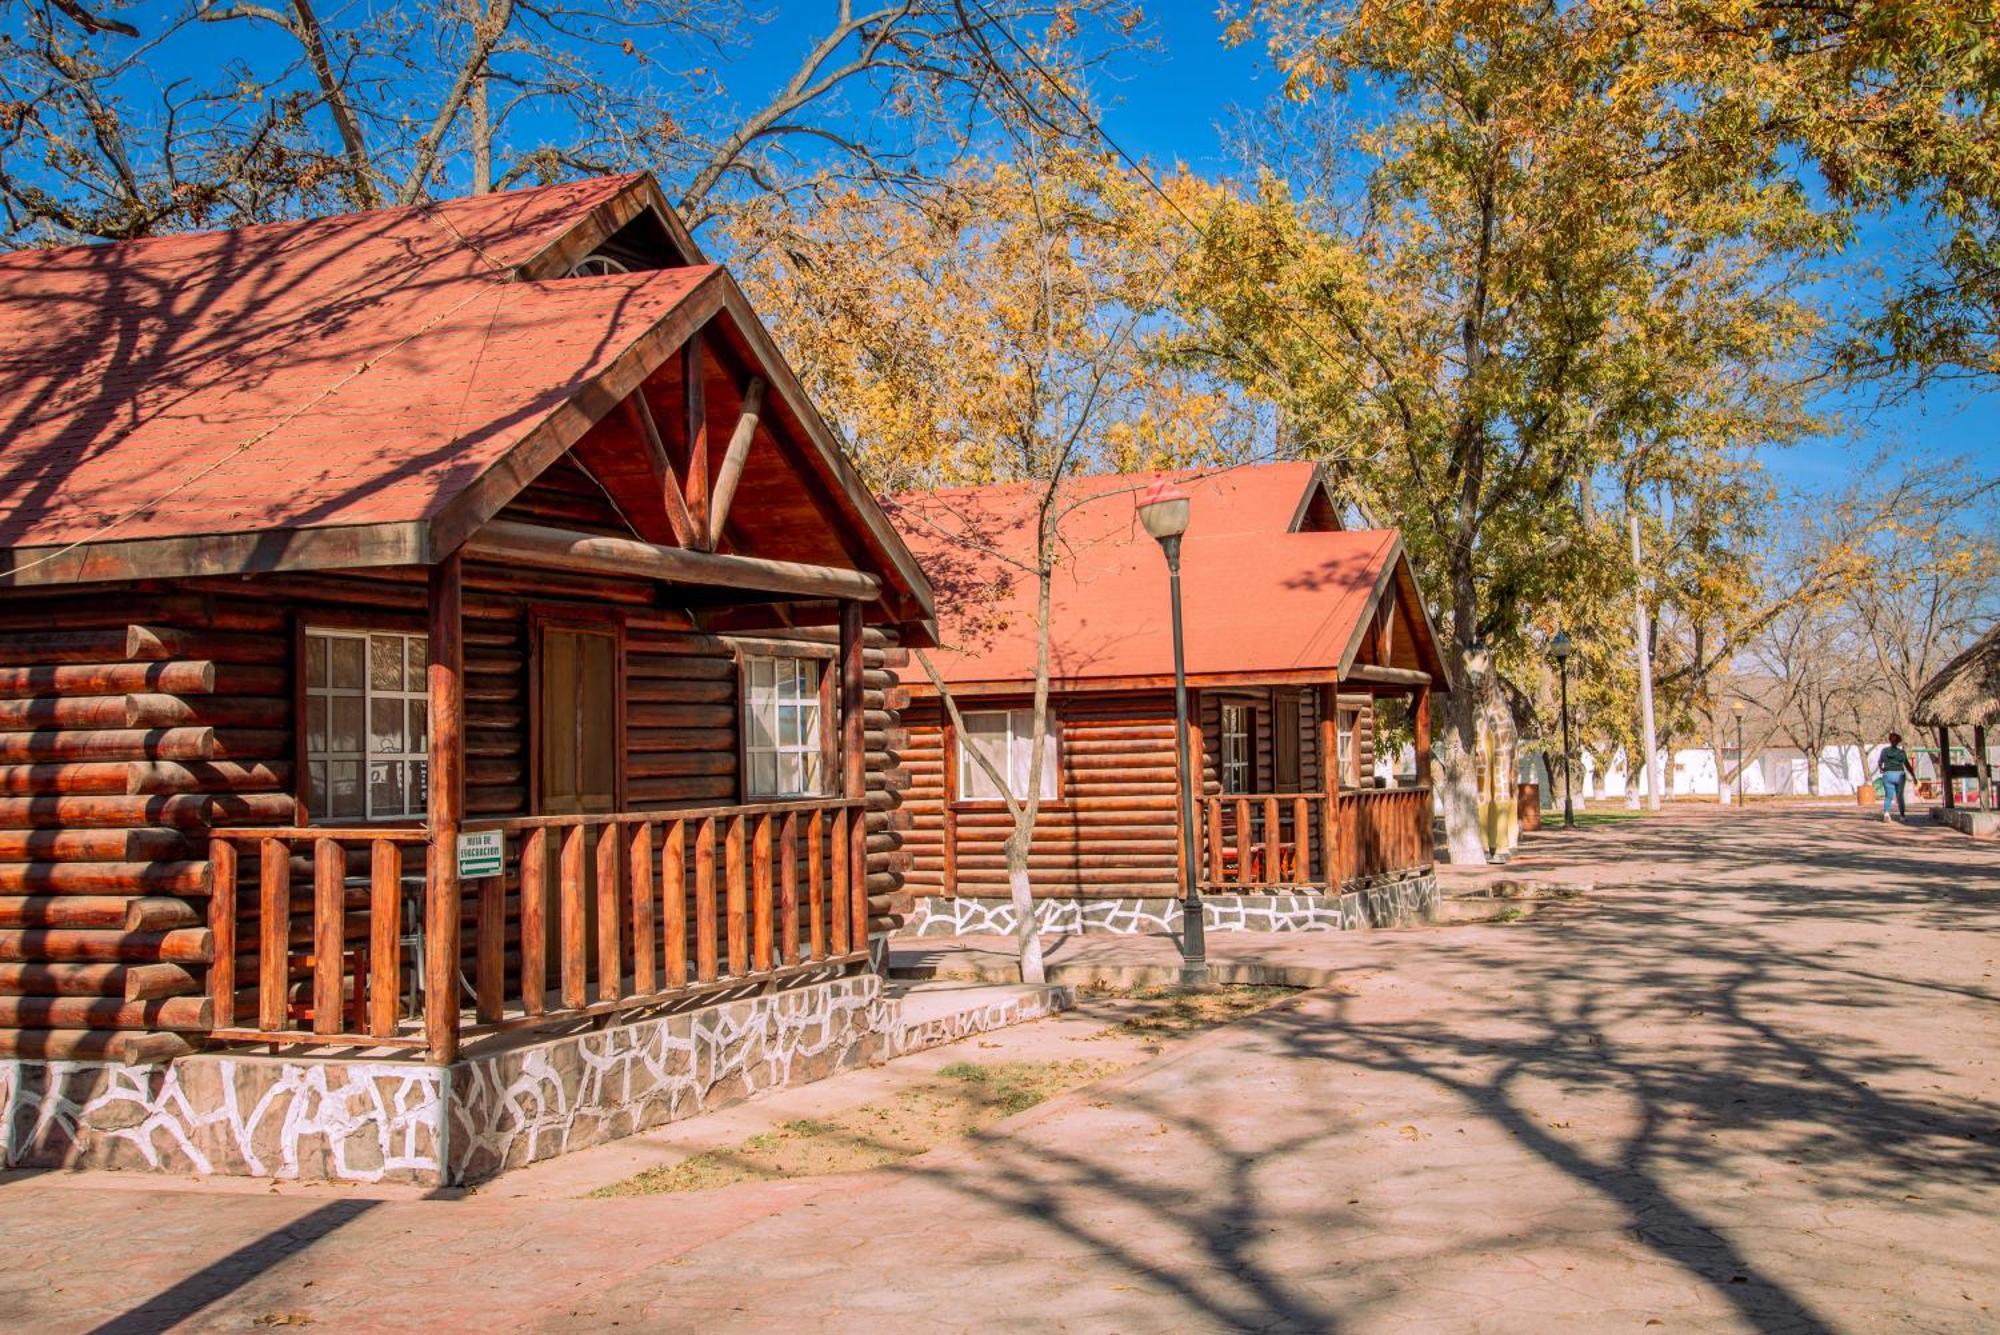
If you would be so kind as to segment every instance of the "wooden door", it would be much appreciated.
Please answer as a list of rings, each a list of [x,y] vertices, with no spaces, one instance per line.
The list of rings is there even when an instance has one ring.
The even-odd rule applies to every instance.
[[[616,631],[542,626],[538,646],[538,815],[605,814],[619,810],[619,647]],[[583,884],[579,888],[584,914],[584,956],[589,965],[595,965],[598,927],[596,884],[596,830],[587,830]],[[560,857],[549,857],[548,960],[561,960]]]

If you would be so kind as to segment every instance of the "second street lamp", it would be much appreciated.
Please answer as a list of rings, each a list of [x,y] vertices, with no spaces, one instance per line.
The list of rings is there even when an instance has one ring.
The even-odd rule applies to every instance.
[[[1736,800],[1740,813],[1744,800],[1744,783],[1743,776],[1745,765],[1742,737],[1742,724],[1745,707],[1741,700],[1732,702],[1732,709],[1735,717],[1736,763]]]
[[[1551,643],[1550,649],[1559,666],[1561,723],[1564,777],[1564,828],[1575,828],[1572,791],[1570,722],[1567,698],[1567,662],[1573,651],[1573,644],[1565,631],[1559,630]]]
[[[1209,978],[1205,950],[1204,910],[1198,889],[1195,841],[1195,786],[1201,777],[1191,772],[1189,721],[1180,590],[1180,544],[1190,519],[1190,497],[1163,478],[1138,497],[1137,512],[1142,525],[1161,545],[1169,570],[1180,803],[1183,926],[1181,983],[1185,987],[1206,987]]]

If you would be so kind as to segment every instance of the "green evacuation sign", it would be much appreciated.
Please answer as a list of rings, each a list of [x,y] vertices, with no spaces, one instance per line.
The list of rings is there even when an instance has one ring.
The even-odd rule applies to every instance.
[[[502,875],[504,860],[504,834],[499,831],[481,831],[458,834],[457,839],[457,855],[458,873],[461,879],[474,879]]]

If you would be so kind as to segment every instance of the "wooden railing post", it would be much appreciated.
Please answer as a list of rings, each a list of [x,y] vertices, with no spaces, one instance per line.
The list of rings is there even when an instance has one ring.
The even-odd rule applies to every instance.
[[[725,867],[727,946],[728,973],[733,977],[740,977],[748,971],[748,948],[746,848],[745,816],[738,814],[730,817],[725,840]]]
[[[524,1013],[529,1016],[542,1015],[546,1005],[547,975],[548,830],[537,828],[528,833],[523,841],[520,856],[521,999]]]
[[[810,957],[815,961],[824,960],[827,956],[825,874],[825,813],[823,809],[814,809],[808,821],[807,836],[808,909],[808,930]]]
[[[757,817],[752,843],[752,968],[759,973],[771,970],[775,935],[774,914],[773,845],[772,818],[765,814]]]
[[[291,915],[290,904],[290,850],[287,841],[267,838],[260,842],[260,887],[258,1025],[267,1032],[288,1028],[289,944]]]
[[[312,940],[313,956],[313,1031],[317,1034],[335,1034],[343,1029],[343,985],[345,970],[345,854],[338,841],[328,838],[314,840]]]
[[[778,854],[780,875],[778,952],[781,963],[789,966],[799,963],[799,922],[797,812],[787,812],[783,818],[778,841]]]
[[[595,852],[595,882],[597,913],[597,996],[600,1001],[615,1001],[623,995],[623,973],[620,923],[621,913],[618,827],[615,822],[607,822],[599,829]]]
[[[236,936],[238,857],[236,846],[225,838],[212,838],[209,844],[210,878],[211,883],[208,918],[213,947],[207,980],[214,1026],[231,1027],[235,1023],[236,960]]]
[[[665,826],[661,866],[661,875],[664,917],[665,983],[670,988],[681,988],[687,984],[686,859],[686,821],[675,819]]]
[[[401,1018],[401,972],[402,852],[393,840],[378,839],[371,842],[370,867],[370,978],[368,988],[368,1031],[377,1038],[394,1035]]]
[[[697,828],[695,885],[696,903],[696,956],[698,981],[709,982],[716,979],[718,971],[717,948],[716,859],[716,817],[704,817]]]
[[[1211,883],[1220,884],[1224,878],[1225,843],[1223,826],[1222,803],[1220,797],[1209,797],[1206,802],[1206,814],[1208,857],[1208,878]]]
[[[586,832],[582,825],[572,825],[564,830],[558,877],[558,896],[560,963],[560,996],[564,1008],[579,1008],[587,1004],[587,971],[585,895]]]
[[[626,848],[632,923],[633,991],[640,996],[657,991],[656,970],[657,946],[655,936],[656,903],[653,887],[653,844],[651,822],[639,821],[632,826]]]
[[[425,937],[425,1032],[432,1060],[445,1065],[457,1060],[460,1022],[459,977],[461,942],[461,896],[457,865],[457,839],[463,815],[463,574],[461,557],[454,552],[429,569],[429,653],[428,862]]]

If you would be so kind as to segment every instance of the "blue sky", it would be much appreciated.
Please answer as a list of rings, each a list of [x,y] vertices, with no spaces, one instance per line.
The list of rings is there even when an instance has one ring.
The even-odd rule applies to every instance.
[[[1129,152],[1163,166],[1178,161],[1204,173],[1223,173],[1236,166],[1226,149],[1227,130],[1239,111],[1253,111],[1270,101],[1279,84],[1259,45],[1231,48],[1222,43],[1213,0],[1164,0],[1148,9],[1157,49],[1128,53],[1100,72],[1093,85],[1106,131]],[[2000,469],[1995,427],[2000,395],[1978,395],[1944,384],[1889,408],[1877,408],[1872,394],[1842,395],[1819,406],[1846,427],[1827,438],[1765,453],[1764,463],[1781,485],[1805,491],[1839,491],[1875,465],[1885,448],[1906,456],[1915,450],[1973,458],[1987,471]],[[726,71],[731,87],[747,102],[790,71],[826,1],[786,0],[777,6],[778,18],[758,32],[751,49]],[[1873,227],[1852,262],[1861,266],[1889,258],[1889,248],[1907,229],[1907,219]]]

